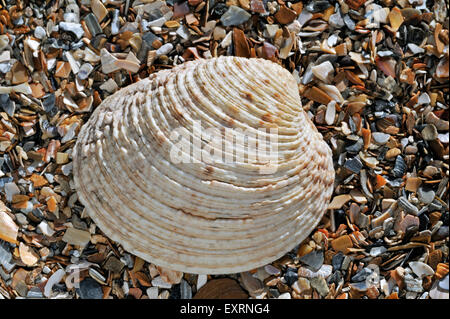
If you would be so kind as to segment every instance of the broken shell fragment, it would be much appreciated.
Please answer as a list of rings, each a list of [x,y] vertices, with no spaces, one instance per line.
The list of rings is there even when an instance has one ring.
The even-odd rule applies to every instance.
[[[248,295],[246,294],[235,280],[228,278],[221,278],[208,281],[197,293],[193,299],[248,299]]]
[[[223,274],[247,271],[270,263],[292,249],[308,236],[321,219],[327,207],[333,190],[334,174],[331,151],[302,108],[297,84],[291,73],[269,60],[232,57],[221,57],[212,59],[191,61],[158,73],[118,91],[104,100],[81,130],[74,151],[74,180],[78,195],[90,216],[105,234],[139,257],[162,267],[189,273]],[[210,145],[202,138],[195,142],[198,135],[193,127],[197,122],[202,133],[209,128],[217,129],[221,136],[231,129],[236,138],[236,146],[233,150],[245,152],[244,159],[251,158],[251,150],[242,141],[246,131],[249,142],[251,135],[262,129],[277,151],[269,155],[270,161],[235,159],[231,161],[215,160],[180,161],[173,157],[179,138],[188,142],[188,149],[175,154],[187,155],[198,141],[203,156]]]
[[[11,217],[5,212],[4,211],[0,211],[0,239],[9,242],[13,243],[17,243],[17,239],[18,233],[19,228],[18,227]]]

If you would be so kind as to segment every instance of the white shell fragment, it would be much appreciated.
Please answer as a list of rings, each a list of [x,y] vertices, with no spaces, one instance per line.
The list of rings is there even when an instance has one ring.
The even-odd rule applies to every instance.
[[[65,272],[63,269],[59,269],[54,273],[53,273],[51,277],[48,280],[44,288],[44,297],[45,295],[48,299],[51,295],[53,286],[61,281],[65,274]]]
[[[428,265],[422,262],[416,261],[418,262],[411,262],[410,261],[409,266],[418,277],[422,279],[423,277],[430,276],[434,275],[434,270]]]
[[[269,264],[292,249],[308,236],[326,211],[333,190],[334,174],[331,151],[302,108],[296,81],[287,70],[267,60],[230,57],[222,57],[212,59],[192,61],[158,73],[118,91],[104,100],[80,131],[73,155],[74,182],[80,199],[89,215],[103,232],[130,252],[159,266],[188,273],[219,274],[242,272]],[[173,159],[173,148],[180,141],[172,136],[175,131],[190,143],[195,143],[194,124],[199,122],[202,133],[213,127],[224,136],[227,129],[243,132],[254,132],[264,129],[267,138],[276,137],[276,153],[269,156],[269,163],[261,161],[214,161],[180,162]],[[246,142],[236,143],[236,150],[248,152],[251,135]],[[200,140],[202,155],[210,145],[202,136]]]

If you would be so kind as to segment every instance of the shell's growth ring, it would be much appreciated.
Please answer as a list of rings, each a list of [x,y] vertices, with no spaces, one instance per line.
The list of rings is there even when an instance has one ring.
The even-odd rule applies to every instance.
[[[290,73],[278,65],[266,60],[230,57],[191,61],[167,71],[161,71],[121,90],[104,100],[81,130],[74,152],[74,181],[80,199],[91,217],[105,234],[122,245],[126,250],[154,264],[189,273],[223,274],[246,271],[272,262],[299,244],[319,222],[326,209],[333,190],[334,174],[331,151],[302,108],[297,85]],[[209,141],[196,135],[194,125],[200,125],[201,131],[213,128],[223,137],[228,130],[241,134],[264,131],[276,151],[269,156],[269,163],[250,159],[251,134],[245,139],[235,139],[234,149],[244,154],[244,158],[233,157],[233,161],[184,161],[177,160],[173,154],[187,154],[195,140],[201,145],[201,155],[215,153],[204,147]],[[189,147],[174,151],[181,141],[187,142]]]

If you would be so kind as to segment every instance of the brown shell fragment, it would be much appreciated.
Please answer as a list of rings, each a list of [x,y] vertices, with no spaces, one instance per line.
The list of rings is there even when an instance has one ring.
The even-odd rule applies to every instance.
[[[367,150],[369,147],[371,143],[371,133],[370,129],[361,128],[363,129],[361,129],[363,140],[363,145],[365,150]]]
[[[309,99],[322,104],[328,105],[328,103],[332,100],[328,94],[327,94],[322,90],[316,87],[312,87],[312,88],[306,90],[303,96]]]
[[[435,275],[438,279],[442,279],[443,278],[449,273],[449,267],[448,263],[439,263],[436,268],[436,272]]]
[[[285,5],[283,4],[275,15],[275,19],[281,24],[288,24],[292,22],[297,16],[297,14],[294,10],[290,9]]]
[[[345,1],[351,9],[356,10],[357,10],[367,1],[365,0],[345,0]]]
[[[442,29],[442,25],[439,23],[437,23],[435,29],[434,34],[434,38],[436,46],[436,49],[439,54],[442,54],[444,49],[444,43],[441,41],[439,36]]]
[[[388,16],[390,23],[391,26],[394,31],[397,31],[403,23],[404,21],[404,19],[400,9],[397,7],[393,7],[395,8],[392,8]]]
[[[375,60],[377,66],[386,76],[390,76],[394,78],[396,77],[395,68],[395,62],[393,59],[389,58],[382,58],[378,56],[377,56]]]
[[[240,286],[235,280],[228,278],[224,278],[220,279],[214,279],[207,282],[196,294],[192,299],[248,299],[248,295]]]
[[[241,29],[235,28],[233,30],[233,40],[235,51],[236,56],[249,58],[250,56],[250,48],[244,33]]]
[[[436,68],[436,76],[439,78],[449,78],[449,67],[450,69],[449,62],[449,58],[447,57],[443,57],[439,62]]]
[[[405,82],[411,85],[413,84],[415,79],[415,75],[414,71],[410,68],[404,68],[401,73],[400,78],[399,78],[401,82]]]
[[[345,70],[345,73],[348,80],[353,83],[357,85],[359,85],[363,87],[365,86],[364,82],[354,73],[348,70]]]
[[[23,83],[28,81],[28,74],[27,70],[23,65],[22,63],[18,62],[16,62],[13,66],[11,70],[12,74],[13,74],[12,79],[12,84],[18,84]]]

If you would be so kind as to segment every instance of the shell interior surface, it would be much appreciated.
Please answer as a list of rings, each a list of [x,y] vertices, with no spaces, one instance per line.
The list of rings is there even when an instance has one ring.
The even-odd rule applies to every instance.
[[[85,206],[89,215],[104,233],[131,253],[157,265],[189,273],[218,274],[242,272],[270,263],[282,256],[305,239],[319,222],[326,209],[333,190],[334,174],[331,151],[302,108],[297,83],[287,70],[267,60],[229,57],[192,61],[154,74],[147,78],[120,90],[104,100],[81,130],[74,151],[74,181],[80,200]],[[197,124],[203,131],[213,127],[222,134],[229,129],[249,135],[241,144],[236,142],[235,151],[244,152],[247,159],[253,134],[263,128],[267,138],[275,137],[277,154],[269,156],[271,169],[267,171],[262,170],[268,163],[241,159],[188,162],[174,160],[173,151],[179,141],[202,143],[201,156],[211,154],[207,141],[198,137],[194,128]],[[182,149],[177,153],[186,156],[189,151]],[[175,134],[182,139],[174,139]]]

